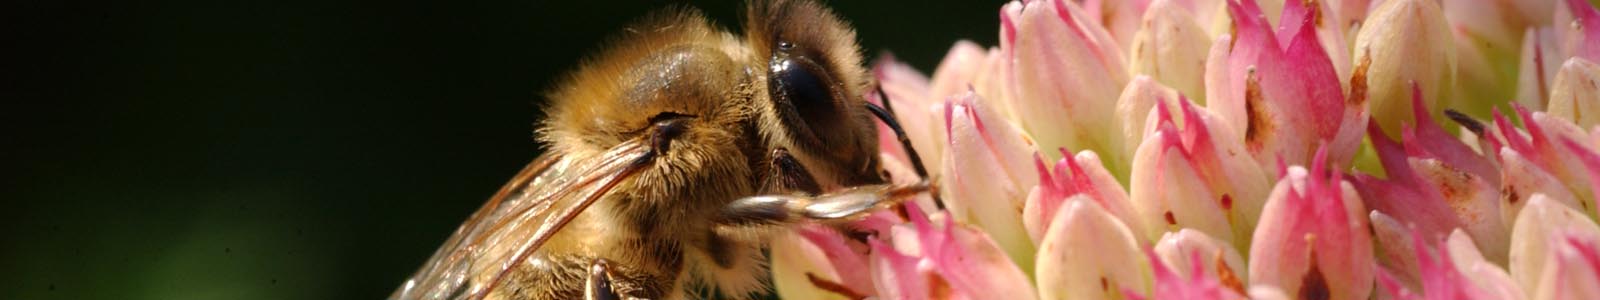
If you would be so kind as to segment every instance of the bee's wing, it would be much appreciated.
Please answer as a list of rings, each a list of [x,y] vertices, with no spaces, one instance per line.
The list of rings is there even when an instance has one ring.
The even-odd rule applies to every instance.
[[[548,154],[537,159],[522,171],[464,223],[429,260],[423,267],[391,295],[389,299],[481,299],[502,282],[508,273],[524,261],[546,241],[592,203],[599,199],[619,183],[646,167],[653,157],[650,149],[635,139],[623,143],[600,155],[584,159],[558,154]]]

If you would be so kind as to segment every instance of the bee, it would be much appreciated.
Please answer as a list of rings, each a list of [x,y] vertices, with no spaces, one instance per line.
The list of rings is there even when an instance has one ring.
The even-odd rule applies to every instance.
[[[600,53],[586,61],[548,93],[548,116],[536,133],[547,149],[469,217],[417,272],[389,297],[397,299],[683,299],[703,293],[743,299],[765,291],[768,276],[763,249],[771,236],[789,226],[805,222],[839,225],[932,189],[914,151],[909,151],[920,182],[894,185],[880,164],[876,118],[895,131],[905,149],[911,149],[890,110],[864,100],[872,83],[863,68],[853,29],[828,9],[814,2],[777,0],[747,3],[743,37],[716,27],[695,9],[677,8],[655,13],[629,26]]]

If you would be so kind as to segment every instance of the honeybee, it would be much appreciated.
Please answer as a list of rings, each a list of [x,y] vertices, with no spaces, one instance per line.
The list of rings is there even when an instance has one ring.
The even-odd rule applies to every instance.
[[[531,163],[466,220],[418,272],[391,295],[391,299],[682,299],[701,292],[744,299],[767,289],[763,250],[770,235],[801,221],[838,225],[931,189],[925,178],[914,184],[892,185],[880,164],[875,117],[891,127],[910,150],[890,111],[864,100],[870,84],[851,28],[824,6],[808,1],[760,1],[746,5],[743,37],[719,29],[693,9],[668,9],[630,25],[599,54],[586,61],[548,93],[548,118],[537,132],[548,151]],[[914,166],[924,178],[927,172],[918,164]]]

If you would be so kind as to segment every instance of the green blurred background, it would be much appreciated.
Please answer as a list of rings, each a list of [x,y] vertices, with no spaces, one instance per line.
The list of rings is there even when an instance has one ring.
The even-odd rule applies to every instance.
[[[0,26],[9,55],[0,60],[0,135],[8,146],[0,147],[0,202],[0,299],[375,299],[384,297],[424,260],[465,216],[540,150],[530,138],[542,90],[606,36],[637,16],[678,2],[515,1],[499,2],[453,1],[420,5],[395,2],[297,1],[167,1],[99,3],[19,0],[0,5],[0,19],[17,23]],[[928,72],[955,40],[965,38],[995,45],[1000,1],[935,2],[837,1],[831,6],[857,26],[869,57],[886,50]],[[738,2],[695,3],[725,26],[736,26]]]

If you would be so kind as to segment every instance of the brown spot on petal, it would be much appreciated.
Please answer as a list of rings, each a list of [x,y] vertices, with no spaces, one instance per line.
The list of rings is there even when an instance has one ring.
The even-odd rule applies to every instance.
[[[1254,67],[1247,70],[1245,104],[1247,122],[1245,134],[1247,145],[1255,149],[1259,149],[1274,126],[1269,119],[1269,113],[1266,108],[1262,94],[1259,78]]]
[[[1214,261],[1217,271],[1217,277],[1221,285],[1234,291],[1242,295],[1248,294],[1245,286],[1241,279],[1237,276],[1227,264],[1223,256],[1223,252],[1220,251],[1215,254]]]
[[[952,289],[949,285],[943,278],[932,272],[929,272],[927,279],[929,290],[928,296],[932,299],[949,299],[953,294]]]
[[[1507,182],[1502,188],[1501,193],[1502,197],[1507,201],[1505,202],[1512,204],[1516,204],[1520,200],[1520,196],[1518,192],[1514,186]]]
[[[1231,210],[1233,204],[1233,200],[1229,194],[1225,194],[1221,195],[1220,204],[1223,210]]]
[[[1422,175],[1438,179],[1437,187],[1447,202],[1464,194],[1468,188],[1466,185],[1470,179],[1470,175],[1443,164],[1433,164],[1433,168],[1420,168],[1421,170],[1428,173]]]
[[[1170,211],[1166,211],[1164,214],[1165,221],[1170,225],[1176,225],[1176,222],[1174,214]]]
[[[1319,2],[1316,0],[1305,0],[1303,2],[1308,9],[1311,17],[1313,21],[1314,26],[1319,28],[1322,27],[1323,19],[1323,14],[1320,9],[1321,8]]]
[[[1439,162],[1435,160],[1432,168],[1421,168],[1420,171],[1429,172],[1425,176],[1438,180],[1436,187],[1444,198],[1443,199],[1462,220],[1470,224],[1477,222],[1480,216],[1470,208],[1475,197],[1472,184],[1476,178],[1470,174],[1448,165]]]
[[[1357,65],[1352,73],[1349,83],[1350,89],[1347,100],[1347,105],[1364,105],[1368,98],[1368,88],[1367,73],[1371,63],[1371,58],[1370,49],[1364,48],[1361,60]]]
[[[1331,292],[1326,279],[1324,275],[1317,264],[1313,249],[1310,258],[1310,267],[1306,274],[1303,278],[1296,299],[1307,300],[1325,300],[1331,298]]]
[[[1109,291],[1109,284],[1107,278],[1104,277],[1100,277],[1100,284],[1102,288],[1103,291]]]
[[[1229,40],[1229,52],[1231,53],[1235,47],[1238,40],[1237,25],[1238,21],[1229,22],[1228,34],[1231,38]],[[1239,16],[1232,16],[1232,18],[1239,18]],[[1230,16],[1232,13],[1230,9]]]

